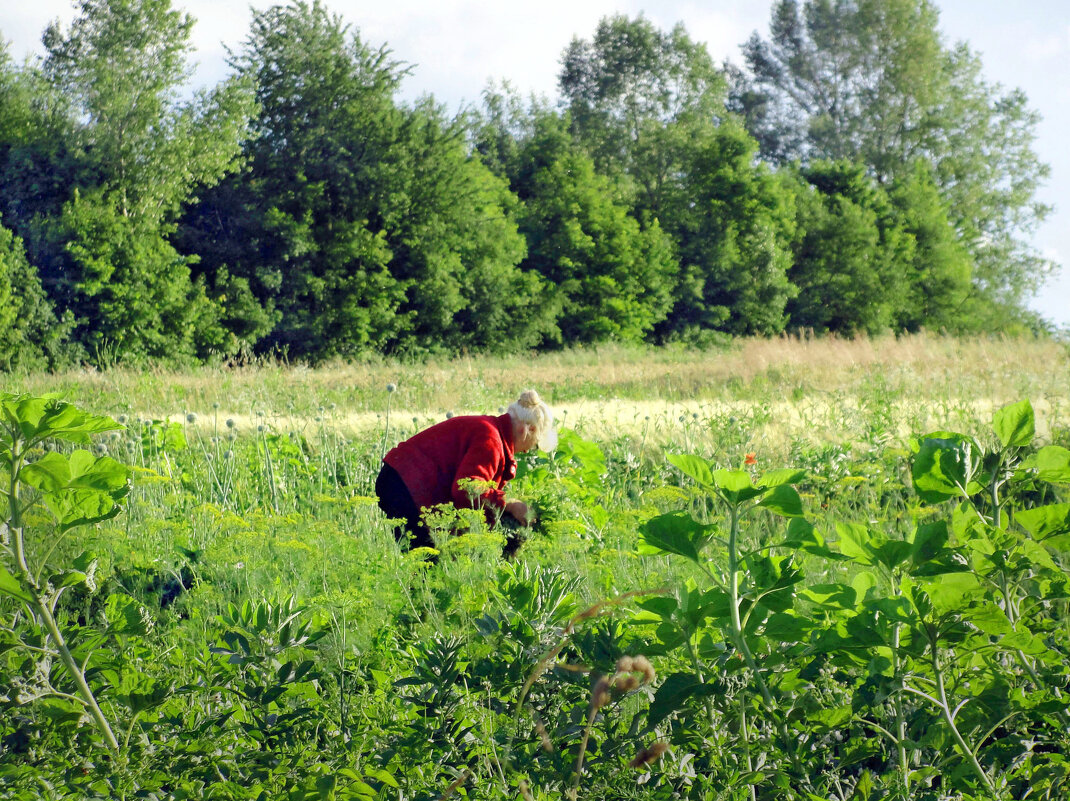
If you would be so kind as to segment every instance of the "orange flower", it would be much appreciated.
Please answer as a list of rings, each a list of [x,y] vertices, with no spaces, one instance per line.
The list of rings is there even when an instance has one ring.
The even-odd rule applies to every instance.
[[[744,462],[745,466],[753,466],[757,464],[756,453],[752,452],[747,452],[745,456]]]

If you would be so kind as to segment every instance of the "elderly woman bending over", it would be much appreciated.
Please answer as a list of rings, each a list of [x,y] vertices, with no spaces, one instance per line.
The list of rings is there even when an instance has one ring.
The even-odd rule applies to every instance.
[[[516,474],[515,454],[538,448],[549,451],[556,446],[557,438],[551,411],[534,390],[525,390],[504,414],[499,416],[456,416],[432,426],[399,444],[386,454],[375,486],[379,505],[388,517],[405,520],[404,527],[394,530],[398,539],[410,534],[412,547],[435,547],[430,532],[421,518],[421,511],[438,504],[451,503],[458,508],[483,508],[491,524],[505,512],[525,526],[534,523],[533,516],[524,502],[506,499],[505,486]],[[476,481],[487,490],[475,495],[463,485],[466,479]]]

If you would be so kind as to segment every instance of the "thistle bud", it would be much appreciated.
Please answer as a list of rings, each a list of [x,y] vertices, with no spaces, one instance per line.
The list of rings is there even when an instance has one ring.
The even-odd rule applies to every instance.
[[[542,722],[536,719],[535,724],[536,731],[540,739],[540,743],[543,750],[547,753],[552,753],[554,750],[553,746],[546,729]]]
[[[633,658],[633,671],[641,674],[644,683],[652,683],[656,676],[653,666],[645,656],[640,655]]]
[[[593,687],[591,695],[591,705],[593,710],[597,710],[609,703],[610,699],[609,691],[610,683],[610,679],[606,676],[601,676]]]
[[[668,747],[668,743],[662,742],[655,742],[649,746],[642,748],[630,762],[629,767],[637,768],[651,763],[660,759]]]

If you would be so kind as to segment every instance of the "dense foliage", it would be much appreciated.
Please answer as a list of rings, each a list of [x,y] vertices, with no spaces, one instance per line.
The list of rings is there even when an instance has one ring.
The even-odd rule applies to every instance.
[[[1070,787],[1067,747],[1070,567],[1070,437],[1064,418],[1039,420],[1028,400],[1011,404],[963,427],[889,440],[888,429],[921,412],[920,389],[874,386],[856,419],[831,406],[841,442],[787,444],[788,469],[770,469],[762,445],[768,397],[743,406],[708,404],[693,415],[649,420],[632,433],[595,441],[565,428],[556,452],[526,457],[512,488],[537,508],[541,523],[510,561],[501,559],[502,533],[487,530],[482,516],[437,515],[438,565],[401,551],[368,495],[378,454],[410,426],[387,417],[357,436],[340,436],[344,416],[308,397],[284,414],[169,419],[98,415],[54,398],[0,395],[3,524],[0,546],[0,792],[5,798],[292,799],[704,798],[732,801],[1062,800]]]
[[[248,35],[231,53],[232,76],[215,88],[188,90],[191,17],[164,0],[80,0],[69,31],[53,25],[44,33],[46,56],[19,64],[0,47],[0,220],[22,244],[29,272],[12,284],[22,331],[55,317],[47,344],[14,333],[3,344],[0,366],[51,365],[68,358],[101,365],[119,360],[184,361],[276,352],[311,362],[365,354],[514,350],[616,341],[707,341],[716,337],[801,330],[847,333],[939,329],[962,331],[1043,327],[1024,305],[1052,267],[1030,246],[1030,235],[1049,210],[1034,199],[1047,170],[1031,149],[1038,117],[1022,94],[986,84],[978,57],[964,46],[946,46],[928,0],[868,0],[854,4],[779,0],[773,6],[768,42],[756,34],[743,49],[745,68],[720,66],[682,24],[663,32],[643,17],[605,17],[590,39],[576,38],[562,52],[558,105],[490,87],[481,106],[451,116],[431,97],[406,105],[397,98],[407,67],[315,1],[300,0],[255,11]]]

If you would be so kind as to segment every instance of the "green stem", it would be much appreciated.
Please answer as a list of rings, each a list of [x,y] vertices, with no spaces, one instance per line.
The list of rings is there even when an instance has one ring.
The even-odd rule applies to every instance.
[[[22,585],[32,597],[32,605],[43,623],[80,695],[83,703],[89,711],[112,753],[117,757],[120,752],[118,741],[86,681],[84,673],[77,664],[66,643],[49,606],[41,595],[27,563],[21,516],[18,476],[21,469],[23,457],[17,438],[13,438],[9,494],[10,528],[19,576]]]
[[[955,741],[963,755],[969,762],[977,775],[983,783],[991,798],[997,798],[996,789],[978,761],[975,754],[968,746],[955,724],[946,694],[946,690],[938,655],[937,644],[934,637],[930,634],[929,640],[930,642],[931,662],[936,680],[936,687],[938,695],[938,705]]]
[[[740,701],[740,729],[743,734],[744,754],[748,773],[753,773],[753,761],[750,748],[748,726],[746,711],[746,698],[745,694],[741,694]],[[756,789],[755,785],[752,781],[749,785],[749,793],[752,801],[756,801]]]
[[[897,693],[894,697],[894,704],[897,734],[896,743],[901,781],[905,799],[910,797],[909,786],[909,766],[905,743],[907,731],[907,726],[901,696]],[[893,665],[893,674],[898,676],[900,671],[900,660],[899,653],[901,626],[897,624],[894,629],[892,649]]]
[[[728,555],[729,562],[728,571],[728,585],[730,597],[730,610],[733,633],[736,644],[746,663],[754,676],[767,710],[777,718],[774,700],[769,689],[749,648],[743,629],[740,616],[738,534],[739,536],[739,510],[737,504],[730,504],[730,525]],[[778,720],[778,725],[785,747],[791,755],[794,767],[799,767],[797,754],[783,720]],[[745,733],[745,744],[749,747]]]
[[[992,516],[993,526],[998,529],[1001,527],[1001,511],[998,492],[999,485],[998,474],[1002,466],[1002,453],[992,475],[992,479],[990,487],[990,492],[993,509]]]

